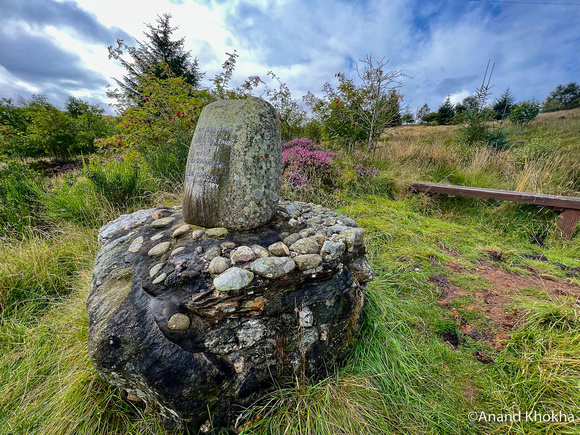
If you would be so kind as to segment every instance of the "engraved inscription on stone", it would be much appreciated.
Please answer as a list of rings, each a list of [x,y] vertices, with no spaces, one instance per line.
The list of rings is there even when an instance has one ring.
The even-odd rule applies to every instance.
[[[188,157],[184,189],[183,214],[186,222],[205,227],[225,227],[236,230],[256,228],[268,222],[274,214],[279,196],[281,184],[281,156],[280,129],[277,123],[275,110],[270,104],[258,98],[248,97],[247,99],[218,101],[207,106],[203,110],[193,137]]]
[[[216,127],[208,126],[197,129],[192,141],[193,155],[190,152],[191,161],[193,169],[189,169],[189,164],[186,173],[186,184],[191,184],[194,191],[202,192],[204,188],[211,189],[219,189],[220,178],[224,173],[224,169],[229,161],[230,150],[228,148],[234,144],[235,137],[233,137],[231,128],[224,126]],[[219,158],[225,161],[216,161]]]

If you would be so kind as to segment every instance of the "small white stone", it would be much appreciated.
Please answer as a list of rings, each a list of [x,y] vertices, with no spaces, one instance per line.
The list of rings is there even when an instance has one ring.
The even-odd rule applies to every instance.
[[[153,280],[152,284],[156,285],[164,281],[167,277],[167,273],[162,273],[162,274],[158,276],[155,280]]]
[[[302,327],[307,328],[312,326],[314,322],[313,314],[311,309],[308,307],[303,307],[302,309],[298,311],[298,316],[299,326]]]
[[[154,276],[161,270],[165,263],[158,263],[152,267],[149,272],[149,276],[152,277]]]
[[[128,252],[133,253],[138,252],[140,249],[142,245],[144,240],[142,236],[137,236],[139,237],[135,238],[131,244],[128,249]]]
[[[172,242],[164,242],[157,245],[156,245],[148,251],[148,256],[156,256],[161,255],[168,251],[170,247],[171,243]]]
[[[175,249],[171,252],[170,256],[174,256],[181,252],[185,250],[185,247],[179,247]]]
[[[151,237],[151,241],[156,241],[162,238],[165,234],[164,232],[160,232],[162,233],[155,234],[155,235]]]

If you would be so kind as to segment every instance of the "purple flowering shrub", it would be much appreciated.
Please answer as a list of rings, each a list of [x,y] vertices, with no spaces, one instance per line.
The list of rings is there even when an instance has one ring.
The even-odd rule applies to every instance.
[[[337,169],[334,160],[338,155],[338,153],[324,150],[318,145],[307,139],[295,139],[282,144],[283,180],[283,186],[288,189],[296,190],[300,193],[312,192],[318,188],[331,187],[336,176]]]

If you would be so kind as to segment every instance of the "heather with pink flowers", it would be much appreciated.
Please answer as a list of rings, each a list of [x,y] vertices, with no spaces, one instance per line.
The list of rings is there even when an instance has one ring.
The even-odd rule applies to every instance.
[[[334,159],[339,156],[337,152],[323,150],[320,146],[307,139],[295,139],[282,144],[283,178],[283,187],[292,191],[297,191],[302,194],[316,191],[317,190],[332,187],[337,174],[337,169]]]

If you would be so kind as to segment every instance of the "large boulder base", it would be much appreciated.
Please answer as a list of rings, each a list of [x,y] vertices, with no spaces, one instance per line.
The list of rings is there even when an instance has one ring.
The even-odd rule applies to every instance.
[[[249,406],[275,385],[291,385],[297,377],[321,378],[343,360],[355,336],[364,299],[365,283],[372,279],[372,270],[366,260],[363,233],[352,220],[317,205],[285,201],[279,203],[274,219],[262,228],[237,232],[220,228],[204,229],[184,224],[180,207],[143,210],[115,219],[100,230],[101,249],[94,264],[92,288],[87,300],[89,319],[88,347],[91,360],[100,375],[112,384],[139,398],[170,420],[197,430],[207,424],[210,417],[214,426],[232,427],[243,406]]]

